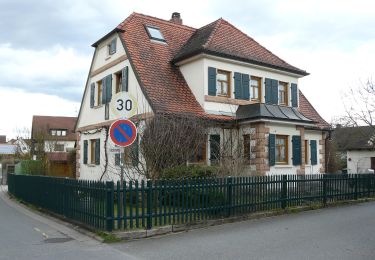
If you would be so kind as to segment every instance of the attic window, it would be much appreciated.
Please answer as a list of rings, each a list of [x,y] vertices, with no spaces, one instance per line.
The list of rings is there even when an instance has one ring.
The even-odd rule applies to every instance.
[[[108,54],[110,55],[114,55],[112,54],[116,53],[116,44],[117,40],[115,37],[107,46],[108,50]]]
[[[65,129],[51,129],[50,132],[51,135],[54,136],[66,136],[67,134],[67,130]]]
[[[147,31],[150,38],[151,39],[159,41],[165,42],[165,40],[159,28],[148,26],[146,26]]]

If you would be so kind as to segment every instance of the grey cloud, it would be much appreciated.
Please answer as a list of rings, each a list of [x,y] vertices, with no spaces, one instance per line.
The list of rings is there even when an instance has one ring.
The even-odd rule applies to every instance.
[[[65,47],[70,47],[79,49],[86,52],[90,51],[89,45],[116,26],[121,21],[115,21],[115,18],[109,15],[103,6],[104,1],[92,1],[72,0],[58,1],[40,0],[36,1],[24,0],[3,0],[1,4],[0,13],[1,20],[0,25],[0,43],[10,43],[16,48],[25,48],[38,50],[47,48],[54,45],[59,44]]]
[[[237,5],[233,5],[228,9],[224,0],[219,0],[210,12],[225,14],[226,19],[245,30],[248,34],[256,39],[257,36],[270,36],[278,34],[293,34],[291,41],[280,42],[280,46],[288,48],[323,49],[332,47],[347,50],[355,49],[360,43],[375,39],[375,20],[372,14],[358,14],[355,9],[350,14],[346,14],[338,12],[325,12],[319,13],[299,12],[285,14],[280,10],[277,9],[277,1],[240,1],[241,3]]]

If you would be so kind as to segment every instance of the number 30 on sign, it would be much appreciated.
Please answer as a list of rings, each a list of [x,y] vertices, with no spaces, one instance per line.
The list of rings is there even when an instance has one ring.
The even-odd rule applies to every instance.
[[[114,116],[114,117],[129,118],[136,114],[138,105],[136,99],[132,97],[129,93],[125,92],[119,92],[112,97],[111,104],[111,110]]]

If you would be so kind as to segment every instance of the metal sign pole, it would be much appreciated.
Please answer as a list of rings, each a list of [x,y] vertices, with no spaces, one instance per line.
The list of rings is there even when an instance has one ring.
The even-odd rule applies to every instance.
[[[125,212],[123,208],[124,202],[123,204],[123,200],[125,193],[122,197],[121,194],[121,192],[124,192],[124,160],[125,148],[124,147],[120,148],[120,192],[121,190],[120,194],[117,195],[120,196],[119,214],[122,218],[124,216],[123,213],[124,212]]]

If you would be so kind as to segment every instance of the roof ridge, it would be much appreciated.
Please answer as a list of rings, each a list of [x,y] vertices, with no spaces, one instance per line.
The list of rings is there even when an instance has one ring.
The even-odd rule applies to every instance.
[[[205,44],[202,45],[203,49],[207,47],[212,39],[215,33],[220,26],[223,20],[225,19],[222,18],[220,18],[218,19],[212,23],[211,23],[208,25],[215,23],[216,23],[215,27],[214,28],[211,32],[209,37],[208,38]]]
[[[290,64],[283,59],[266,48],[253,38],[229,22],[224,19],[221,19],[225,22],[230,26],[253,41],[257,44],[263,49],[267,52],[273,55],[279,59],[283,62],[289,65],[290,66],[295,67],[296,69],[296,67]]]
[[[192,31],[198,30],[195,28],[187,25],[181,24],[177,24],[167,20],[160,18],[148,15],[143,14],[141,13],[133,12],[130,16],[125,19],[122,23],[122,27],[125,22],[129,22],[128,21],[125,21],[129,19],[129,21],[132,20],[128,18],[132,17],[133,18],[135,16],[142,17],[158,21],[168,25],[172,25],[180,28]]]
[[[121,29],[124,25],[126,23],[132,20],[133,18],[136,14],[135,12],[132,12],[131,15],[130,15],[119,24],[118,25],[116,28]]]

